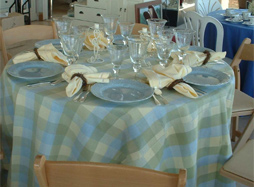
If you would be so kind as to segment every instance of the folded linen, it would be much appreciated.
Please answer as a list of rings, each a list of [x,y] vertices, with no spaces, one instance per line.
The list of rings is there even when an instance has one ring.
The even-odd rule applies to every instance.
[[[50,44],[44,45],[37,49],[37,52],[39,56],[42,60],[50,62],[59,63],[65,66],[68,66],[67,57],[55,48],[51,42]],[[27,61],[38,60],[38,58],[35,52],[31,51],[29,52],[23,53],[18,55],[13,58],[13,63],[15,64],[25,62]]]
[[[176,80],[182,79],[185,76],[192,71],[191,67],[181,64],[172,64],[167,67],[163,67],[160,65],[156,65],[152,67],[153,71],[151,70],[145,69],[141,70],[148,79],[150,86],[154,88],[159,88],[161,89],[170,85]],[[195,90],[189,85],[183,82],[181,82],[173,86],[173,90],[174,89],[178,92],[190,98],[197,98],[198,96]]]
[[[207,57],[207,54],[203,52],[193,51],[187,51],[186,54],[185,58],[183,59],[183,64],[188,65],[192,67],[201,66]],[[210,52],[209,51],[210,55],[209,61],[213,61],[218,60],[225,58],[226,54],[226,52]],[[177,64],[182,63],[181,61],[180,63],[178,56],[181,53],[177,51],[178,52],[172,52],[171,56],[173,59],[172,63],[176,63]]]
[[[86,80],[86,84],[101,83],[109,83],[109,78],[110,74],[111,73],[107,72],[98,73],[97,69],[93,67],[79,64],[73,64],[75,65],[71,65],[65,68],[65,72],[62,75],[63,79],[67,81],[69,83],[67,87],[66,88],[66,93],[68,97],[71,97],[78,92],[81,88],[84,82],[83,81],[79,76],[76,76],[71,79],[71,77],[75,74],[82,74]]]
[[[100,33],[99,31],[97,38],[94,32],[92,31],[87,31],[87,35],[84,42],[85,46],[90,50],[94,50],[94,46],[95,48],[96,46],[100,49],[98,50],[102,50],[106,49],[107,43],[108,43],[106,38],[104,36],[101,30]],[[99,45],[96,45],[97,44]]]

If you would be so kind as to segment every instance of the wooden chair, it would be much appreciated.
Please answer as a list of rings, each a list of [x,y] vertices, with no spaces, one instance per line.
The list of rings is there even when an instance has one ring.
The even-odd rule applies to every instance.
[[[12,57],[10,53],[7,52],[8,47],[17,45],[18,43],[30,40],[35,40],[52,39],[56,38],[57,34],[54,32],[56,31],[53,25],[52,26],[40,25],[26,25],[24,26],[16,27],[6,30],[2,30],[1,25],[0,28],[0,34],[1,50],[3,58],[4,64],[5,66],[8,61]]]
[[[217,0],[196,0],[195,2],[195,6],[196,12],[197,12],[203,16],[205,16],[209,13],[217,10],[221,10],[222,8],[222,7],[219,1]]]
[[[248,140],[254,129],[254,124],[253,117],[254,119],[254,114],[252,114],[252,122],[248,123],[242,135],[236,145],[234,149],[233,155],[223,166],[220,170],[220,174],[226,177],[241,183],[248,186],[254,186],[254,141],[253,139],[248,141]]]
[[[232,113],[232,141],[235,141],[235,138],[241,136],[241,132],[239,131],[238,130],[238,124],[239,116],[244,116],[251,115],[251,117],[248,123],[249,124],[254,122],[253,113],[254,115],[254,99],[246,94],[240,91],[240,72],[239,65],[243,59],[245,62],[243,63],[249,63],[246,61],[254,61],[254,44],[251,44],[251,39],[247,38],[242,42],[242,43],[232,61],[231,68],[232,66],[235,76],[235,93],[233,106]]]
[[[34,162],[34,170],[38,180],[40,186],[43,187],[53,186],[56,187],[66,187],[73,186],[71,187],[92,186],[100,186],[121,187],[125,186],[138,187],[156,186],[157,187],[164,186],[173,187],[171,186],[180,187],[185,186],[186,182],[186,178],[187,174],[185,169],[180,169],[178,174],[172,174],[148,169],[128,166],[124,165],[110,164],[101,163],[85,162],[56,161],[46,161],[45,156],[41,155],[37,155]]]
[[[188,28],[192,29],[196,31],[195,35],[194,39],[195,37],[194,45],[204,47],[204,44],[205,30],[208,23],[212,23],[216,28],[217,32],[216,44],[215,51],[222,51],[224,34],[224,30],[222,24],[216,19],[212,17],[208,16],[203,16],[200,14],[196,12],[192,11],[184,12],[183,10],[183,15],[186,28]]]

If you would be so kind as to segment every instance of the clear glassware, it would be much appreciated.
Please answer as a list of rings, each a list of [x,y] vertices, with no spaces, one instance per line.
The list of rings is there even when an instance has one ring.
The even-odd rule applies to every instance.
[[[158,34],[160,40],[167,40],[168,42],[172,41],[172,39],[174,35],[173,29],[168,28],[164,28],[164,29],[157,31],[157,35]]]
[[[108,37],[107,36],[108,44],[108,45],[112,45],[113,43],[113,37],[116,32],[117,27],[118,23],[119,16],[118,15],[108,14],[104,14],[106,15],[101,15],[103,19],[104,23],[104,26],[105,32]]]
[[[189,48],[193,39],[195,32],[194,30],[190,29],[173,29],[175,36],[176,41],[178,48],[179,52],[180,50],[180,55],[178,55],[179,61],[183,62],[184,57],[186,56],[186,52]]]
[[[60,34],[63,32],[64,33],[69,32],[70,28],[72,24],[72,20],[70,18],[60,17],[56,17],[58,18],[53,18],[53,20],[55,24],[57,29],[58,35],[60,38]]]
[[[128,39],[129,50],[130,58],[133,64],[133,69],[135,73],[135,79],[137,79],[139,73],[142,66],[142,64],[144,61],[145,56],[147,53],[147,48],[149,41],[146,40],[140,37],[140,35],[131,35]]]
[[[163,30],[164,27],[167,21],[168,20],[156,18],[150,18],[152,19],[147,19],[148,25],[149,25],[149,29],[151,34],[151,38],[154,40],[158,39],[158,31]]]
[[[129,48],[125,45],[109,45],[111,46],[107,46],[109,47],[107,48],[110,54],[111,62],[113,66],[113,70],[115,79],[118,79],[119,77],[119,72],[121,65],[126,53],[127,53],[128,49]]]
[[[61,33],[60,36],[60,38],[62,46],[64,53],[67,57],[68,63],[68,65],[70,65],[76,62],[77,59],[76,58],[77,52],[80,46],[78,42],[80,41],[80,38],[78,37],[82,36],[77,34]]]
[[[127,45],[127,37],[131,35],[133,28],[135,24],[130,22],[118,22],[118,23],[120,27],[121,34],[124,39],[123,41],[124,45]]]
[[[158,58],[162,61],[160,61],[160,66],[161,64],[164,68],[168,64],[168,60],[171,55],[171,53],[174,49],[175,43],[171,41],[163,40],[159,40],[155,42],[156,44],[157,50],[157,54]]]

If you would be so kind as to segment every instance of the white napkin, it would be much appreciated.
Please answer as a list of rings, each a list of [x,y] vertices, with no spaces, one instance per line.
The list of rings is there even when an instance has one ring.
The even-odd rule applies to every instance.
[[[13,63],[15,64],[28,61],[36,60],[38,59],[35,53],[31,51],[30,52],[26,52],[18,55],[13,58]]]
[[[156,65],[152,67],[154,71],[150,70],[144,69],[142,71],[146,76],[148,79],[150,86],[154,88],[161,88],[169,86],[172,82],[178,79],[182,78],[192,71],[191,67],[181,64],[172,64],[165,68],[160,65]],[[198,96],[196,92],[192,87],[185,83],[181,82],[173,87],[176,91],[190,98],[197,98]]]
[[[86,38],[84,42],[85,46],[90,50],[94,50],[94,41],[95,37],[93,31],[89,31],[88,33],[87,31],[87,35]],[[98,39],[98,45],[100,50],[106,49],[107,43],[108,43],[106,38],[104,36],[102,32],[100,32]]]
[[[68,64],[67,57],[62,53],[54,47],[52,43],[49,44],[45,45],[44,45],[39,48],[37,49],[39,50],[37,50],[41,58],[45,61],[53,62],[55,63],[59,63],[65,66],[69,65]]]
[[[39,48],[38,49],[37,51],[42,60],[50,62],[59,63],[65,66],[68,66],[67,57],[55,48],[51,42],[50,44],[44,45]],[[33,53],[32,51],[30,52],[23,53],[18,55],[13,58],[13,63],[15,64],[25,62],[27,61],[38,60],[37,56],[34,51]]]
[[[71,65],[65,68],[65,72],[62,75],[63,79],[67,81],[69,83],[67,87],[66,88],[66,93],[68,97],[71,97],[80,90],[83,84],[83,80],[81,78],[77,77],[75,77],[71,80],[72,75],[76,73],[79,73],[83,75],[86,79],[87,80],[87,84],[92,84],[97,82],[100,83],[109,83],[109,78],[110,74],[111,73],[107,72],[98,73],[97,69],[93,67],[79,64],[73,64],[75,65]]]
[[[202,65],[204,60],[206,59],[207,55],[202,52],[194,51],[187,51],[186,54],[187,54],[183,61],[183,63],[183,64],[188,65],[192,67],[200,66]],[[225,58],[226,54],[226,52],[210,52],[211,56],[209,60],[209,61],[213,61],[218,60]],[[179,60],[178,55],[180,52],[176,51],[178,52],[172,52],[171,56],[173,59],[172,63],[177,63],[175,64],[182,63]]]

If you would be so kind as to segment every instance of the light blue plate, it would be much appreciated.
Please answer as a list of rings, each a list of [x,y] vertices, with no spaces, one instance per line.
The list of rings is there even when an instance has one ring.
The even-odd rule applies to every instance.
[[[14,77],[19,78],[31,80],[37,79],[41,79],[51,77],[59,74],[63,72],[64,70],[64,68],[59,64],[50,62],[42,61],[27,61],[29,62],[25,62],[12,65],[12,66],[7,69],[8,74],[9,74]]]
[[[194,67],[193,69],[192,67],[192,72],[183,78],[184,81],[191,84],[201,86],[219,86],[228,83],[230,79],[230,77],[226,74],[220,71],[213,69],[205,67]]]
[[[214,50],[208,48],[197,46],[190,46],[189,51],[193,51],[204,52],[206,50],[210,52],[214,52]]]
[[[119,80],[111,80],[110,83],[96,83],[96,84],[92,86],[91,91],[95,96],[101,99],[108,101],[119,103],[128,103],[139,102],[147,99],[151,97],[154,93],[153,89],[149,86],[143,83],[136,81],[125,79],[121,79]]]
[[[46,45],[52,43],[56,48],[60,47],[61,49],[60,39],[48,39],[50,40],[45,40],[39,41],[35,43],[35,47],[38,48],[44,45]]]

